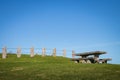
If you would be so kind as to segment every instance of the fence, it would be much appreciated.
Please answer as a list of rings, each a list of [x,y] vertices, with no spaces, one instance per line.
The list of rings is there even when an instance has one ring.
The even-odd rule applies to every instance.
[[[19,48],[21,47],[16,48],[12,48],[2,47],[4,48],[0,48],[0,52],[2,53],[2,57],[4,60],[7,56],[7,54],[16,54],[19,59],[22,55],[23,54],[30,54],[30,57],[34,57],[36,55],[41,55],[42,57],[47,56],[54,56],[52,57],[61,56],[66,57],[69,52],[71,56],[71,52],[72,53],[72,57],[74,57],[75,52],[71,50],[65,50],[67,49],[59,50],[55,49],[57,48],[52,49],[44,48],[33,48],[35,47],[27,48]]]

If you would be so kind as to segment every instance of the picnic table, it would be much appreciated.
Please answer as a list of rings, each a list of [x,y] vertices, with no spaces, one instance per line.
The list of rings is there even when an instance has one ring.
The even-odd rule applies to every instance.
[[[76,62],[74,63],[107,63],[107,61],[113,60],[111,58],[107,58],[99,59],[99,56],[103,54],[106,54],[106,52],[102,51],[94,51],[92,52],[77,53],[73,55],[75,56],[80,56],[80,58],[72,58],[71,60]],[[93,57],[90,57],[91,56]]]

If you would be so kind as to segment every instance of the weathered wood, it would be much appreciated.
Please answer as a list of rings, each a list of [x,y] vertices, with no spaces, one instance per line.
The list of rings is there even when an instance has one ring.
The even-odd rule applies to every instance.
[[[72,58],[76,57],[75,56],[75,52],[76,51],[72,50]]]
[[[46,48],[42,48],[42,56],[44,57],[46,54]]]
[[[20,58],[21,56],[21,48],[19,48],[21,47],[17,48],[17,57]]]
[[[33,47],[31,48],[30,49],[30,57],[34,57],[34,47]]]
[[[54,48],[53,51],[53,57],[56,57],[56,48]]]
[[[66,57],[66,49],[64,49],[63,52],[63,57]]]
[[[75,63],[79,63],[79,61],[74,61]]]
[[[5,47],[3,48],[2,49],[2,58],[5,59],[6,59],[7,55],[7,48]]]
[[[81,60],[94,60],[94,58],[93,57],[89,57],[87,58],[71,58],[72,61]]]
[[[93,55],[97,55],[106,54],[106,52],[102,51],[93,51],[95,52],[90,52],[78,53],[74,55],[77,56],[86,56]]]
[[[105,58],[103,59],[99,59],[99,63],[108,63],[106,62],[113,60],[110,58]]]
[[[84,60],[80,60],[81,63],[86,63],[86,61]]]
[[[104,58],[101,60],[105,60],[110,61],[113,59],[109,58]]]
[[[96,54],[94,56],[94,63],[99,63],[99,56],[100,55]]]
[[[77,61],[79,64],[79,62],[82,63],[107,63],[107,61],[113,60],[111,58],[99,59],[96,60],[94,57],[88,57],[86,58],[71,58],[72,61]]]
[[[91,64],[91,61],[90,60],[86,60],[86,63]]]

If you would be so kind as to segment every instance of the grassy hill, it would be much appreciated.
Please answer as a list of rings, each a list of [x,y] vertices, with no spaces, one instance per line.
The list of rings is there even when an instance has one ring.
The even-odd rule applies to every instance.
[[[29,57],[29,55],[22,55],[22,57],[21,58],[17,58],[16,55],[11,55],[9,54],[7,59],[2,59],[0,54],[0,80],[120,80],[120,65],[106,64],[76,64],[73,62],[69,60],[71,59],[60,57],[55,57],[49,56],[43,57],[39,56],[39,55],[32,58]]]

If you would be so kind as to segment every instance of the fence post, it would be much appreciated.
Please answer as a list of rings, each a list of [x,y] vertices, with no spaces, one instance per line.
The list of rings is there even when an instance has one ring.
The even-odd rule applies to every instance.
[[[19,46],[17,49],[17,58],[20,58],[21,56],[21,48]]]
[[[44,57],[46,54],[46,48],[42,48],[42,56]]]
[[[63,52],[63,57],[66,57],[66,49],[64,49]]]
[[[2,49],[2,58],[5,59],[6,59],[7,55],[7,48],[5,47],[3,48]]]
[[[76,51],[72,50],[72,58],[76,57],[75,56],[75,52]]]
[[[53,51],[53,57],[56,57],[56,48],[54,48]]]
[[[34,47],[33,47],[31,48],[30,49],[30,57],[34,57]]]

